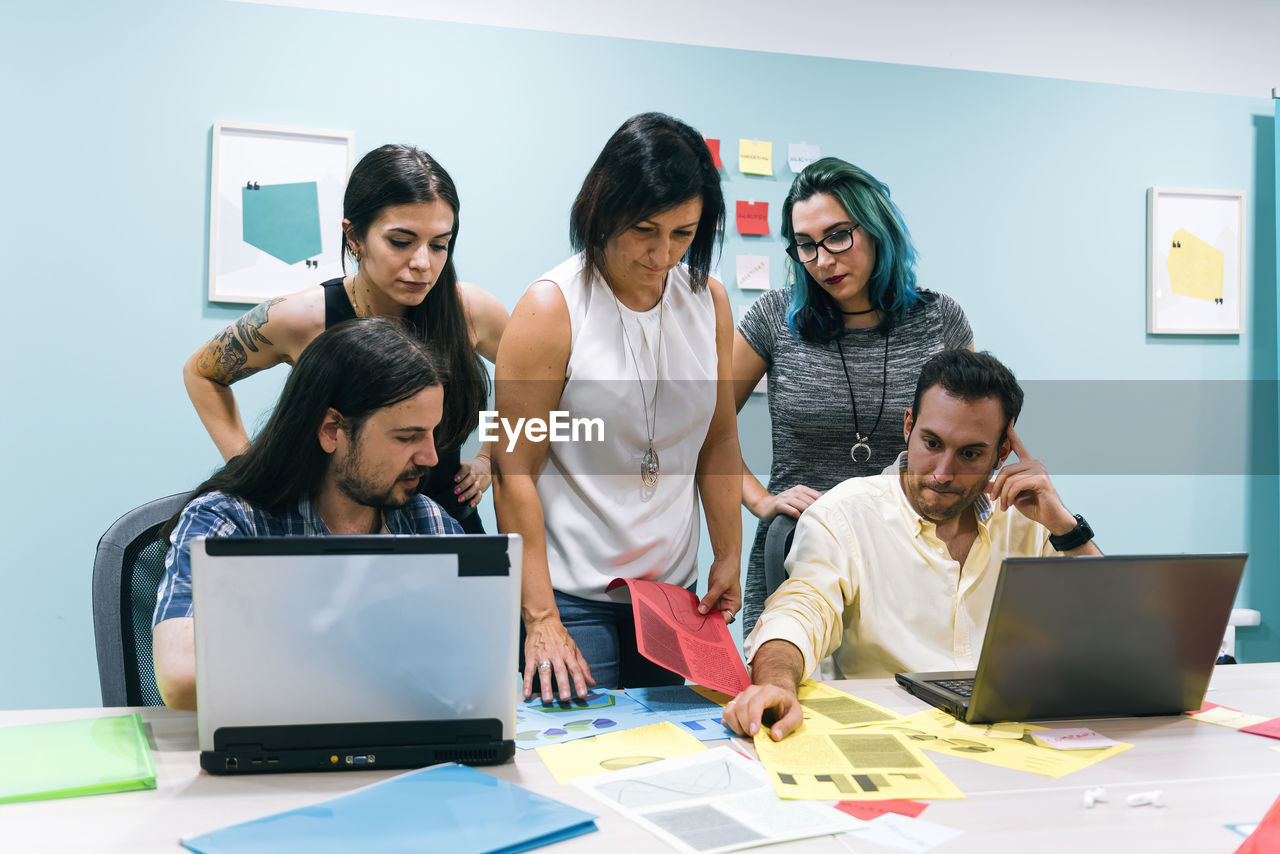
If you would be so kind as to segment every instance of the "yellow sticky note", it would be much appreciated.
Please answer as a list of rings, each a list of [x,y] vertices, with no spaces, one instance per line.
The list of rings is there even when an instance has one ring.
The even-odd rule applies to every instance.
[[[537,748],[537,753],[558,781],[564,785],[574,778],[637,766],[665,759],[705,750],[705,744],[672,723],[664,721],[658,724]]]
[[[1214,708],[1190,716],[1192,719],[1225,727],[1236,729],[1265,722],[1270,719],[1264,716],[1246,713],[1216,705]]]
[[[773,175],[772,158],[772,143],[767,141],[760,141],[745,139],[739,139],[739,169],[744,174]]]
[[[1008,722],[985,724],[969,724],[957,720],[952,731],[958,736],[973,737],[1021,739],[1025,731],[1025,727],[1022,723]]]
[[[1184,229],[1180,229],[1174,233],[1169,250],[1167,265],[1173,294],[1213,301],[1223,297],[1224,253]]]
[[[865,728],[815,732],[803,724],[780,742],[774,742],[763,727],[756,735],[754,742],[758,756],[772,780],[776,794],[785,799],[843,800],[944,799],[964,798],[963,794],[907,737],[878,728]]]

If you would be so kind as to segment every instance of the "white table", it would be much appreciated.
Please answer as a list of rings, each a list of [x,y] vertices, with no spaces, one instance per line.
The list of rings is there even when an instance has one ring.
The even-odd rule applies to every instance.
[[[966,832],[937,850],[943,854],[1021,852],[1130,853],[1143,847],[1162,854],[1230,854],[1242,841],[1226,824],[1257,822],[1280,791],[1280,742],[1182,718],[1107,719],[1093,724],[1110,737],[1135,744],[1132,750],[1059,780],[931,753],[927,753],[968,797],[963,801],[933,801],[921,817]],[[0,806],[0,850],[7,852],[176,852],[177,838],[326,799],[401,772],[375,771],[212,777],[199,769],[194,714],[143,707],[158,778],[157,790]],[[555,852],[623,852],[664,850],[664,844],[571,786],[558,785],[533,751],[518,750],[515,762],[483,770],[597,814],[599,831],[540,850]],[[1207,700],[1269,717],[1280,717],[1280,663],[1219,667]],[[834,683],[836,687],[905,714],[926,706],[884,679]],[[133,712],[118,709],[0,711],[0,726]],[[818,852],[885,852],[891,850],[849,838],[825,837],[786,845],[787,850]],[[1125,794],[1161,788],[1167,807],[1126,807]],[[1086,810],[1081,803],[1085,788],[1106,786],[1110,801]]]

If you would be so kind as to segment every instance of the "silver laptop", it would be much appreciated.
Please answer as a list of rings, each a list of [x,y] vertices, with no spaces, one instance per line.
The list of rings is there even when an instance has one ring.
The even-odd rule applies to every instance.
[[[1247,558],[1245,554],[1007,558],[1001,566],[977,671],[896,674],[897,681],[905,690],[969,723],[1047,719],[1178,714],[1200,708],[1220,649]]]
[[[487,765],[508,760],[514,753],[515,709],[518,701],[517,656],[521,578],[521,540],[518,535],[392,536],[394,535],[199,539],[191,543],[198,722],[202,766],[213,774],[419,766],[448,761]]]

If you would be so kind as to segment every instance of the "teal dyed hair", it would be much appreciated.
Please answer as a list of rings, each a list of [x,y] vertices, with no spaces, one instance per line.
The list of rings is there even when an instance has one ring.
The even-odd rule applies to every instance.
[[[926,299],[917,288],[915,270],[916,252],[901,212],[891,200],[889,188],[867,172],[839,158],[827,157],[811,163],[796,177],[782,206],[782,234],[788,245],[795,241],[791,215],[793,206],[818,194],[825,193],[835,198],[854,221],[875,241],[876,259],[873,271],[867,284],[871,306],[883,312],[877,329],[885,332],[902,319],[911,307]],[[819,343],[830,342],[843,331],[844,320],[830,295],[808,273],[804,266],[788,257],[789,282],[792,287],[792,301],[787,313],[787,322],[795,339]]]

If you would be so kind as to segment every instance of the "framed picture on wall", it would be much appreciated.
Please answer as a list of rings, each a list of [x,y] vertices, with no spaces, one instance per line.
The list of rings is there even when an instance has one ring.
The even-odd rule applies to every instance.
[[[353,161],[353,133],[215,121],[212,134],[210,235],[209,246],[209,297],[210,301],[255,304],[341,275],[342,198]]]
[[[1245,321],[1245,299],[1244,276],[1245,194],[1241,191],[1181,189],[1156,187],[1148,189],[1148,334],[1240,334]]]

